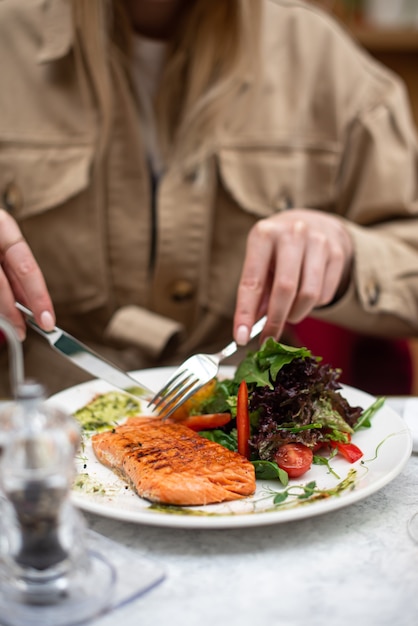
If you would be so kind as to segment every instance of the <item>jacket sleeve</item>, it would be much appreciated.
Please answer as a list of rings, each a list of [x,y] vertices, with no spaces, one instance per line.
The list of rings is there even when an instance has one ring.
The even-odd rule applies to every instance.
[[[317,311],[315,316],[327,321],[334,322],[364,333],[408,336],[418,332],[418,151],[416,132],[404,87],[400,80],[388,73],[382,89],[347,124],[346,139],[337,182],[337,212],[345,222],[354,242],[355,256],[351,283],[345,295],[338,301]]]

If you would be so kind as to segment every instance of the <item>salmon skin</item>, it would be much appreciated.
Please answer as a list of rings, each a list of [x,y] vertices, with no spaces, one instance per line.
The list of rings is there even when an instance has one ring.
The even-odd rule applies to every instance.
[[[134,417],[112,430],[96,434],[92,438],[92,446],[98,460],[111,469],[130,485],[139,496],[154,502],[184,506],[193,505],[203,505],[239,499],[255,492],[255,473],[253,465],[244,457],[200,436],[189,428],[180,424],[164,423],[153,418],[147,419]]]

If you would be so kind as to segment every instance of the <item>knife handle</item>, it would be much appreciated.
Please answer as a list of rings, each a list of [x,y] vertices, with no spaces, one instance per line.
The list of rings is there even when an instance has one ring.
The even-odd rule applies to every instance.
[[[16,301],[15,304],[16,308],[28,319],[33,322],[36,323],[32,311],[20,303]]]
[[[35,321],[32,311],[20,303],[15,301],[16,308],[23,314],[28,325],[32,328],[48,341],[52,344],[53,342],[53,338],[56,338],[56,333],[60,333],[60,329],[58,329],[55,325],[53,331],[46,331],[41,328]]]

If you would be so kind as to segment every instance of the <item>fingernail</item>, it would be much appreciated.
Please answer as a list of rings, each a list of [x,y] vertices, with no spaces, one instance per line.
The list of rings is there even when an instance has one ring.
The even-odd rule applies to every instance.
[[[18,327],[16,329],[19,341],[22,342],[26,339],[26,328],[22,328]]]
[[[249,337],[249,330],[247,326],[243,325],[242,325],[238,327],[236,334],[236,343],[239,345],[244,346],[248,343]]]
[[[54,329],[54,320],[52,316],[48,311],[43,311],[40,317],[40,318],[43,329],[47,331],[50,331]]]

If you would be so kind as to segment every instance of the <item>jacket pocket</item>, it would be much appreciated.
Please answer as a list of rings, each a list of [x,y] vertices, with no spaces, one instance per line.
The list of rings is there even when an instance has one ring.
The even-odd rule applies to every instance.
[[[83,312],[104,303],[106,290],[106,276],[104,256],[103,229],[97,208],[98,202],[93,190],[91,172],[93,150],[92,146],[49,147],[10,145],[5,147],[0,145],[0,204],[16,219],[42,270],[55,305],[65,307],[66,312]]]
[[[89,180],[89,171],[92,159],[92,149],[85,147],[55,148],[23,148],[19,146],[13,148],[0,148],[0,198],[6,209],[19,220],[27,218],[44,212],[62,203],[86,188]]]
[[[259,217],[266,217],[278,211],[292,207],[305,208],[318,208],[327,209],[335,199],[335,186],[337,175],[338,160],[337,153],[307,145],[299,148],[285,144],[281,146],[238,149],[222,149],[218,155],[220,177],[224,187],[242,209],[250,212]]]

